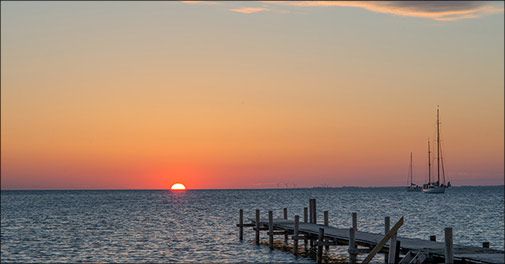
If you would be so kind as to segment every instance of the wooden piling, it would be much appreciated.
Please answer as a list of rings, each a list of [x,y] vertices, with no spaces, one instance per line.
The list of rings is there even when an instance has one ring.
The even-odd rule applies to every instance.
[[[349,231],[349,246],[348,250],[349,256],[349,263],[354,264],[356,263],[357,254],[357,250],[355,244],[355,232],[356,232],[354,228],[350,228]]]
[[[306,207],[304,207],[304,211],[303,220],[304,223],[308,223],[308,208]]]
[[[324,236],[324,228],[319,228],[318,242],[317,251],[317,263],[322,263],[323,250]]]
[[[431,235],[430,237],[429,235],[429,240],[432,241],[436,241],[436,235]]]
[[[311,223],[312,225],[313,221],[313,199],[309,199],[309,213],[308,211],[309,215],[309,223]]]
[[[268,219],[269,237],[269,243],[270,249],[272,249],[274,248],[273,241],[274,236],[273,231],[273,212],[270,210],[268,213]]]
[[[303,218],[304,223],[308,223],[308,208],[306,207],[304,207],[304,220]],[[304,247],[305,251],[307,250],[308,242],[307,238],[308,237],[304,236]]]
[[[240,209],[239,212],[239,240],[242,241],[243,241],[243,209]]]
[[[317,214],[316,199],[313,199],[313,223],[316,224],[317,224]]]
[[[387,234],[389,232],[390,228],[390,218],[391,217],[387,216],[385,218],[385,230],[384,234]],[[384,260],[386,264],[388,261],[388,255],[386,252],[384,255]]]
[[[298,245],[299,227],[299,216],[297,215],[295,215],[294,220],[294,234],[293,238],[294,250],[294,254],[297,255],[298,255]]]
[[[453,244],[453,231],[451,227],[448,227],[444,229],[445,247],[445,264],[453,264],[454,262],[453,257],[454,259]]]
[[[397,263],[395,262],[396,254],[396,249],[397,237],[397,233],[395,233],[391,238],[390,240],[388,256],[388,263]]]
[[[309,223],[313,224],[314,222],[314,215],[315,199],[309,199]],[[310,249],[313,249],[313,239],[311,238],[309,238],[309,245]]]
[[[358,213],[354,212],[352,214],[352,226],[356,232],[357,230],[358,232],[357,225],[357,214]]]
[[[284,245],[287,246],[288,244],[288,231],[285,231],[284,234]],[[286,221],[288,219],[288,215],[287,208],[283,208],[283,217]]]
[[[490,242],[483,242],[482,245],[483,248],[490,248]]]
[[[259,245],[260,237],[260,210],[258,209],[256,209],[255,216],[255,241],[256,245]]]
[[[324,211],[324,226],[329,226],[329,213],[328,211]],[[328,251],[329,251],[329,245],[325,245],[325,250]],[[328,239],[325,239],[325,242],[328,242]]]
[[[395,264],[400,262],[400,257],[401,241],[399,240],[397,240],[395,244],[395,262],[394,262]]]

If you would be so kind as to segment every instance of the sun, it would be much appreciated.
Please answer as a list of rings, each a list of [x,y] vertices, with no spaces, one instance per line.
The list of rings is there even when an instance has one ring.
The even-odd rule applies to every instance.
[[[186,190],[186,189],[185,185],[184,185],[180,183],[176,183],[171,186],[171,190]]]

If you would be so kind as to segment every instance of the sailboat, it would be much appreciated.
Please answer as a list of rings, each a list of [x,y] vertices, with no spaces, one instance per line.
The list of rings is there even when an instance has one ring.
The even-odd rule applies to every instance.
[[[410,154],[410,155],[409,175],[408,175],[410,180],[410,184],[407,188],[407,191],[412,192],[421,191],[421,187],[418,185],[413,183],[413,174],[412,157],[412,151]]]
[[[439,125],[440,127],[439,116],[439,110],[437,105],[437,123],[436,127],[437,147],[437,158],[436,156],[437,164],[437,180],[432,182],[431,175],[431,158],[430,143],[428,139],[428,183],[423,185],[422,191],[426,193],[444,193],[446,188],[450,187],[450,181],[446,186],[445,181],[445,170],[443,164],[443,160],[441,154],[442,154],[440,142],[440,132]],[[441,175],[440,170],[442,167],[442,183],[440,177]]]

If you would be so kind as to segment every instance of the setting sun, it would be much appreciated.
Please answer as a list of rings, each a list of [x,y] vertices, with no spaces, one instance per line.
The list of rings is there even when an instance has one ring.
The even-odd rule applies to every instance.
[[[185,185],[184,185],[180,183],[176,183],[171,186],[171,190],[186,190],[186,189]]]

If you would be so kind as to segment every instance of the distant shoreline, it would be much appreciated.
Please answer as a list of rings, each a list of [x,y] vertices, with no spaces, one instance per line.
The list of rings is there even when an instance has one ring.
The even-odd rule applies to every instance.
[[[365,186],[367,187],[359,186],[347,186],[325,187],[319,187],[310,187],[288,188],[231,188],[227,189],[223,188],[207,189],[189,189],[186,191],[244,191],[267,190],[294,190],[327,189],[402,189],[406,186]],[[0,189],[1,192],[8,191],[168,191],[171,189],[168,188],[164,189]],[[453,186],[450,188],[465,188],[488,187],[490,188],[495,187],[500,187],[505,188],[504,184],[500,185],[463,185]]]

